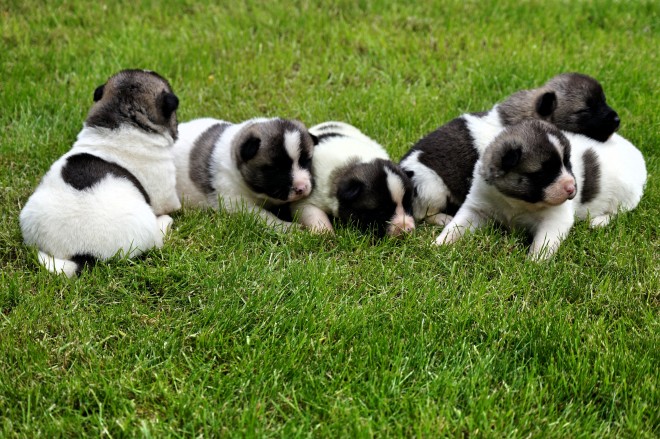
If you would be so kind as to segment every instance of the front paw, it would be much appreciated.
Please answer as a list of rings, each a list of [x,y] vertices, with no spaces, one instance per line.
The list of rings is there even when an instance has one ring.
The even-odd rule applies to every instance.
[[[159,229],[163,235],[164,236],[166,236],[170,229],[172,224],[173,224],[173,219],[168,215],[162,215],[157,217],[157,224]]]

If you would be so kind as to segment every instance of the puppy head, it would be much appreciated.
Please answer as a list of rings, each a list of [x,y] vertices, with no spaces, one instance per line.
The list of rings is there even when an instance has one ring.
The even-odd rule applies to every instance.
[[[602,142],[606,141],[618,128],[620,124],[619,116],[612,108],[607,105],[605,95],[599,82],[589,76],[577,73],[564,73],[556,76],[546,83],[538,92],[535,103],[535,108],[541,119],[547,120],[562,130],[578,133]]]
[[[94,103],[87,116],[86,125],[90,127],[100,127],[116,129],[123,125],[131,125],[150,133],[169,134],[175,141],[177,137],[177,125],[176,110],[179,104],[179,100],[172,90],[168,81],[156,73],[148,70],[124,70],[109,78],[106,83],[96,88],[94,95]]]
[[[235,138],[233,146],[234,159],[244,180],[251,189],[257,194],[276,204],[295,201],[308,196],[313,188],[313,181],[311,173],[311,160],[316,139],[301,122],[293,120],[272,119],[266,121],[252,123],[241,130]]]
[[[506,196],[533,204],[543,205],[558,205],[575,197],[577,191],[576,182],[572,172],[570,160],[570,144],[566,138],[556,127],[542,121],[528,120],[507,128],[487,147],[481,159],[480,173],[487,183],[495,187],[498,191]]]
[[[412,231],[415,227],[414,220],[412,216],[412,197],[413,189],[412,182],[398,166],[390,161],[381,159],[377,159],[370,162],[350,164],[335,171],[336,175],[333,178],[333,189],[339,205],[338,214],[340,220],[353,223],[362,230],[373,229],[380,236],[397,236]]]

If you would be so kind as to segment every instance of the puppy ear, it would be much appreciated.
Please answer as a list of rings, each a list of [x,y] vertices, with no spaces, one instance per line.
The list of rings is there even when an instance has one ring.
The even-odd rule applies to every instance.
[[[179,105],[179,101],[178,97],[174,94],[170,92],[163,92],[161,107],[165,118],[169,118],[175,110],[176,111]]]
[[[557,106],[557,98],[555,92],[551,91],[542,94],[536,101],[536,112],[542,117],[547,117],[551,115],[555,110]]]
[[[105,84],[99,86],[95,89],[93,97],[95,103],[96,102],[97,102],[102,98]]]
[[[240,156],[242,160],[246,162],[255,157],[260,147],[261,139],[257,137],[249,136],[240,146]]]
[[[319,138],[313,134],[311,133],[309,133],[312,139],[313,143],[313,145],[317,146],[319,142]]]
[[[342,201],[351,201],[356,199],[360,194],[364,188],[364,184],[359,180],[355,179],[351,179],[341,183],[339,186],[337,194],[337,198]]]

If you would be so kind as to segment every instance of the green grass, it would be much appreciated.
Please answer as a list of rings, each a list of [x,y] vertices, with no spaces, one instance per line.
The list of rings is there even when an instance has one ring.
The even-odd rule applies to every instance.
[[[52,2],[4,0],[0,4],[0,210],[0,437],[136,436],[415,437],[657,437],[660,433],[660,325],[659,230],[660,202],[658,135],[660,128],[660,3],[653,1],[490,1],[404,2],[370,1],[310,2],[262,1],[219,5],[196,2]],[[139,259],[101,264],[75,280],[49,275],[36,264],[36,250],[23,246],[18,221],[19,211],[51,163],[70,148],[91,103],[94,88],[119,69],[137,67],[154,69],[169,79],[181,101],[179,120],[209,115],[236,121],[260,115],[298,118],[310,125],[333,118],[351,122],[382,143],[396,160],[422,135],[463,112],[484,110],[519,89],[538,86],[560,71],[579,71],[598,77],[622,119],[621,133],[639,147],[646,157],[650,177],[640,206],[599,231],[578,223],[551,263],[536,264],[525,259],[525,237],[491,228],[478,232],[454,248],[438,249],[429,245],[439,231],[425,225],[405,239],[376,241],[345,227],[334,238],[272,232],[250,217],[200,211],[178,211],[168,245]]]

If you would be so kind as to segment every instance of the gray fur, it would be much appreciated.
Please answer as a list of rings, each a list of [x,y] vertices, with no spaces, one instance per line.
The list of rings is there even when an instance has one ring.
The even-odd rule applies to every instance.
[[[562,130],[582,134],[602,142],[608,139],[619,126],[619,119],[617,113],[606,104],[605,98],[602,87],[598,81],[586,75],[578,73],[566,73],[555,76],[542,87],[530,90],[523,90],[515,93],[498,106],[498,111],[504,125],[512,125],[526,119],[540,119],[552,123]]]
[[[590,202],[600,193],[600,183],[601,173],[600,166],[597,155],[592,149],[588,149],[583,153],[582,157],[584,169],[583,170],[583,180],[581,192],[580,201],[583,204]]]
[[[98,87],[94,94],[95,104],[91,107],[86,120],[86,125],[90,127],[100,127],[115,129],[124,124],[133,125],[147,132],[160,133],[168,132],[175,141],[177,137],[177,120],[175,111],[178,107],[178,98],[174,94],[168,81],[156,73],[145,70],[125,70],[113,76],[104,84]]]
[[[210,127],[196,139],[192,148],[190,156],[189,169],[189,175],[192,182],[204,193],[209,194],[214,193],[213,178],[210,167],[213,152],[217,141],[225,130],[231,124],[227,123],[219,123]]]

